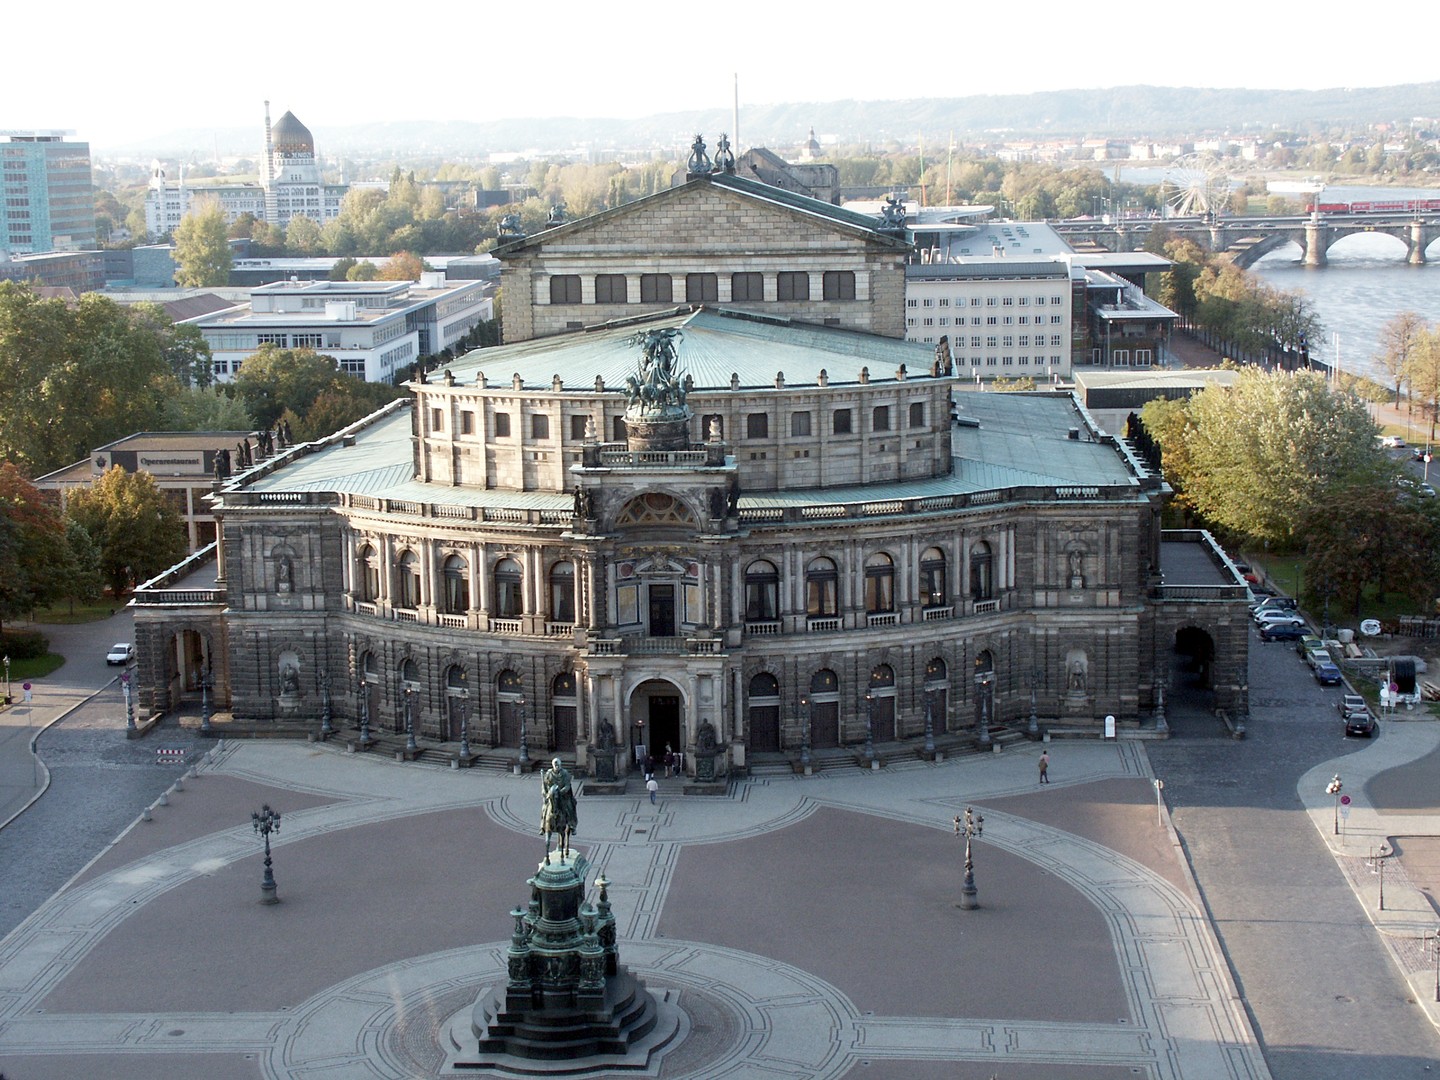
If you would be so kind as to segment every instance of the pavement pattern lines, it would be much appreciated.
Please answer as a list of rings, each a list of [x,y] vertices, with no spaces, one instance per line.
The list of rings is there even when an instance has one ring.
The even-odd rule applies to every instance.
[[[652,809],[644,799],[595,797],[582,801],[581,835],[597,869],[612,879],[625,963],[658,986],[700,987],[746,1005],[746,1038],[722,1073],[706,1065],[706,1076],[845,1076],[865,1062],[933,1060],[1125,1066],[1151,1078],[1269,1077],[1209,928],[1189,896],[1134,859],[1071,833],[1000,811],[988,811],[984,845],[1043,867],[1063,887],[1078,890],[1105,918],[1131,1015],[1107,1024],[969,1017],[865,1015],[844,992],[796,965],[701,941],[675,941],[656,937],[684,848],[776,833],[827,807],[929,829],[953,852],[948,819],[968,804],[1034,791],[1035,753],[1027,748],[980,761],[829,776],[824,782],[776,777],[743,785],[743,798],[668,799]],[[271,1013],[61,1014],[44,1010],[45,999],[68,973],[83,977],[87,953],[149,902],[221,867],[256,857],[255,839],[247,825],[196,837],[77,885],[53,898],[0,944],[0,1056],[129,1051],[106,1059],[115,1076],[143,1075],[146,1053],[257,1052],[264,1077],[348,1076],[406,1076],[378,1042],[410,1004],[503,976],[503,940],[363,970],[296,1006]],[[297,746],[256,743],[230,747],[206,769],[284,789],[324,793],[333,801],[287,815],[276,852],[320,837],[353,840],[369,827],[444,810],[477,809],[505,828],[534,837],[539,860],[536,778],[452,774]],[[1127,744],[1066,747],[1064,776],[1051,797],[1063,798],[1063,785],[1146,775],[1144,751]],[[444,876],[412,885],[437,901]],[[1015,971],[1015,978],[1054,982],[1054,971]]]

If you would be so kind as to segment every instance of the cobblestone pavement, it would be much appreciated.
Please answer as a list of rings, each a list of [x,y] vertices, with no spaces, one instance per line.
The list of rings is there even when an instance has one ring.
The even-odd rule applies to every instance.
[[[1345,776],[1347,790],[1361,795],[1365,778],[1359,763],[1381,753],[1388,768],[1426,752],[1409,738],[1433,729],[1432,722],[1387,723],[1373,742],[1345,739],[1334,703],[1339,690],[1319,688],[1289,643],[1264,644],[1252,636],[1250,675],[1251,710],[1244,742],[1218,737],[1224,730],[1212,719],[1174,722],[1172,739],[1147,748],[1211,917],[1276,1080],[1357,1080],[1434,1075],[1440,1064],[1440,1037],[1410,984],[1415,972],[1400,967],[1370,921],[1341,860],[1335,859],[1326,841],[1332,803],[1323,788],[1336,771]],[[1412,817],[1413,832],[1423,832],[1430,822]]]
[[[690,1033],[653,1073],[665,1077],[889,1076],[904,1077],[1260,1078],[1269,1076],[1153,793],[1144,752],[1135,744],[1064,743],[1052,746],[1052,786],[1035,788],[1037,747],[1023,747],[989,758],[743,782],[726,798],[585,797],[579,838],[610,881],[625,961],[656,988],[676,994]],[[110,1077],[181,1075],[205,1054],[206,1074],[227,1077],[402,1077],[438,1075],[437,1034],[484,988],[501,980],[508,916],[539,856],[536,780],[396,765],[313,745],[249,743],[231,746],[81,877],[0,943],[0,1054],[17,1080],[84,1074],[102,1058]],[[285,811],[275,855],[282,904],[259,906],[257,841],[240,809],[264,797]],[[956,909],[961,849],[949,822],[971,802],[988,818],[976,857],[981,909]]]

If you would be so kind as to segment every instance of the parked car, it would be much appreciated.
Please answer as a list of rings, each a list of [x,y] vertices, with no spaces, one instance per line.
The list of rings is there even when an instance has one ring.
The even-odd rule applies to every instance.
[[[1423,446],[1416,445],[1412,451],[1412,460],[1419,462],[1427,461],[1431,454],[1431,448],[1428,446]]]
[[[1365,714],[1369,712],[1368,706],[1362,695],[1348,693],[1343,695],[1337,704],[1337,708],[1342,718],[1348,720],[1352,715]]]
[[[1262,641],[1295,641],[1304,635],[1305,631],[1302,624],[1281,622],[1281,623],[1262,625],[1259,630],[1259,635]]]
[[[1326,660],[1316,663],[1313,667],[1313,674],[1317,682],[1323,685],[1339,685],[1343,682],[1341,670],[1332,661]]]
[[[1256,617],[1255,622],[1258,627],[1264,627],[1268,625],[1287,624],[1292,624],[1303,628],[1303,633],[1309,633],[1303,618],[1293,612],[1269,612]]]
[[[1404,448],[1407,444],[1403,437],[1395,435],[1380,436],[1379,443],[1382,448],[1393,449]]]
[[[1252,615],[1257,621],[1262,614],[1273,612],[1281,612],[1294,613],[1298,608],[1295,598],[1279,596],[1272,596],[1252,605]]]
[[[1321,664],[1333,664],[1333,660],[1328,651],[1322,648],[1309,649],[1304,657],[1308,665],[1312,670],[1316,668]]]
[[[131,643],[122,642],[112,645],[106,657],[107,665],[126,665],[135,659],[135,649]]]
[[[1350,714],[1344,718],[1344,735],[1349,736],[1371,737],[1374,732],[1376,725],[1373,715],[1367,709],[1363,712]]]
[[[1302,658],[1307,656],[1311,650],[1323,648],[1323,644],[1320,638],[1311,634],[1306,634],[1296,642],[1296,651]]]

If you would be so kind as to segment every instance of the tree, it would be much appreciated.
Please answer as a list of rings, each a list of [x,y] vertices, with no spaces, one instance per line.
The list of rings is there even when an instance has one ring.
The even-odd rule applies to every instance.
[[[116,465],[93,482],[90,488],[74,491],[67,500],[66,515],[84,528],[100,550],[100,571],[116,597],[129,585],[147,580],[180,560],[185,553],[186,539],[181,518],[147,472],[131,473]]]
[[[59,518],[41,492],[26,480],[11,462],[0,463],[0,566],[0,620],[17,618],[62,596],[63,582],[60,571],[65,561],[65,533]]]
[[[1382,369],[1390,378],[1394,388],[1396,408],[1400,405],[1402,389],[1408,377],[1408,370],[1420,336],[1426,328],[1426,322],[1415,312],[1405,311],[1397,314],[1382,327],[1379,342],[1381,350],[1378,360]]]
[[[423,261],[411,251],[402,251],[394,255],[379,268],[376,280],[395,281],[419,281],[421,274],[426,268]]]
[[[1335,392],[1317,373],[1270,371],[1247,367],[1231,388],[1210,387],[1193,396],[1188,405],[1188,424],[1181,434],[1191,467],[1185,482],[1186,493],[1198,512],[1220,529],[1283,549],[1292,546],[1306,522],[1322,510],[1336,490],[1358,484],[1381,482],[1387,462],[1374,443],[1377,431],[1362,402],[1352,395]]]
[[[286,251],[296,256],[313,256],[321,254],[324,250],[324,241],[320,225],[310,218],[303,216],[294,216],[290,220],[285,233]]]
[[[332,383],[318,395],[309,409],[303,415],[287,410],[282,418],[290,422],[295,439],[303,441],[322,438],[350,425],[398,398],[407,396],[408,392],[405,388],[386,383],[370,383],[344,373],[338,373]]]
[[[1405,376],[1413,395],[1430,408],[1431,415],[1429,443],[1435,443],[1437,425],[1440,421],[1440,330],[1426,327],[1416,335],[1407,363]]]
[[[182,219],[175,233],[174,257],[177,264],[176,281],[178,285],[194,287],[224,286],[228,283],[232,260],[227,234],[227,225],[223,211],[217,201],[205,200],[196,204]]]
[[[224,388],[212,386],[208,387],[181,387],[165,401],[160,427],[169,431],[249,431],[258,426],[246,410],[244,403],[234,397]]]
[[[346,281],[349,270],[357,265],[357,260],[349,255],[336,260],[327,275],[327,279],[333,281]]]
[[[350,267],[346,274],[346,281],[372,281],[377,279],[378,269],[372,261],[364,260]]]
[[[1436,532],[1434,521],[1422,511],[1414,498],[1403,498],[1394,483],[1357,485],[1338,491],[1304,521],[1307,542],[1307,574],[1318,599],[1335,599],[1338,609],[1360,615],[1362,595],[1373,589],[1381,602],[1386,592],[1395,592],[1417,601],[1433,594],[1431,564]]]
[[[210,348],[199,328],[191,323],[176,324],[160,305],[149,303],[134,304],[130,309],[139,322],[157,336],[163,359],[181,387],[208,387],[213,381],[213,360]]]
[[[84,527],[72,518],[65,519],[65,560],[59,575],[59,596],[69,601],[72,615],[75,603],[89,604],[97,602],[103,595],[104,582],[100,570],[100,550]]]
[[[287,409],[300,417],[306,414],[322,391],[329,389],[338,373],[335,358],[306,349],[282,349],[267,344],[247,358],[231,385],[231,391],[243,404],[258,426],[265,429],[273,428]]]
[[[86,294],[70,308],[58,300],[40,300],[28,287],[0,282],[0,385],[6,388],[5,408],[0,409],[0,454],[35,475],[87,456],[92,448],[136,431],[156,429],[165,399],[174,391],[177,382],[168,365],[161,334],[144,312],[138,314],[98,294]]]

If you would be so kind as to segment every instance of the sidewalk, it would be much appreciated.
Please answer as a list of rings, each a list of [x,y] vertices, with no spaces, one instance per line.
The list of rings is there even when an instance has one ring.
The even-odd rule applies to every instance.
[[[1437,956],[1440,915],[1433,899],[1440,888],[1440,732],[1440,722],[1420,719],[1385,721],[1381,735],[1366,750],[1317,766],[1302,777],[1297,790],[1315,827],[1326,842],[1359,901],[1412,990],[1414,998],[1436,1027],[1440,1029],[1440,961]],[[1325,789],[1337,773],[1342,781],[1341,797],[1348,797],[1348,807]]]

